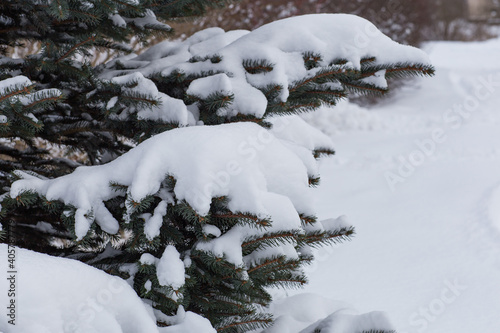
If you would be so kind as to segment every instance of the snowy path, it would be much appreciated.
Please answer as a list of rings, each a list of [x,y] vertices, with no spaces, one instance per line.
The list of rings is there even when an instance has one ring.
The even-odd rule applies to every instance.
[[[321,169],[322,183],[317,192],[317,201],[320,218],[345,214],[358,230],[352,242],[319,253],[319,262],[310,269],[310,285],[304,290],[350,303],[362,312],[377,310],[387,311],[400,333],[426,332],[437,333],[500,332],[500,62],[500,40],[481,43],[434,43],[427,46],[437,70],[436,78],[419,80],[417,86],[406,89],[384,105],[369,111],[349,105],[340,106],[337,115],[319,114],[315,121],[327,131],[333,132],[338,157],[324,161]],[[340,120],[346,125],[338,131],[333,131],[327,124]]]

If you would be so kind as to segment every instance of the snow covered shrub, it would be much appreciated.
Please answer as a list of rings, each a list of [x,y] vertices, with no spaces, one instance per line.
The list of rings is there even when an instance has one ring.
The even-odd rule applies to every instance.
[[[27,141],[37,135],[50,141],[58,137],[66,145],[84,148],[91,163],[103,165],[77,167],[74,172],[53,179],[49,167],[37,174],[37,163],[28,163],[27,151],[13,153],[9,167],[29,170],[13,172],[18,179],[2,197],[0,214],[4,228],[13,223],[28,234],[19,237],[18,245],[51,254],[74,258],[128,280],[138,295],[153,308],[158,326],[173,325],[172,316],[181,308],[203,315],[220,332],[239,332],[266,327],[272,323],[272,316],[262,309],[271,302],[269,287],[299,287],[307,281],[301,268],[312,260],[314,248],[348,239],[354,229],[341,218],[317,221],[309,193],[319,181],[316,158],[334,153],[328,138],[295,116],[323,105],[333,106],[351,91],[383,94],[388,90],[386,78],[433,74],[433,69],[424,53],[417,49],[395,43],[367,21],[356,16],[324,14],[298,17],[275,22],[253,31],[224,31],[217,28],[204,30],[183,41],[159,43],[139,56],[131,55],[118,58],[95,70],[80,86],[67,77],[68,84],[52,85],[50,79],[57,81],[58,68],[38,77],[38,87],[59,89],[50,92],[55,101],[37,108],[25,100],[41,101],[26,93],[17,81],[29,84],[26,78],[11,79],[33,68],[26,65],[31,59],[14,64],[5,60],[0,95],[3,130],[11,138],[20,123],[15,117],[31,114],[49,127],[21,136]],[[112,22],[120,27],[147,25],[154,15],[148,10],[141,18],[127,19],[115,13]],[[8,111],[12,104],[20,109],[16,112]],[[124,154],[125,145],[135,146]],[[74,59],[66,64],[77,67]],[[52,131],[65,128],[59,135]]]

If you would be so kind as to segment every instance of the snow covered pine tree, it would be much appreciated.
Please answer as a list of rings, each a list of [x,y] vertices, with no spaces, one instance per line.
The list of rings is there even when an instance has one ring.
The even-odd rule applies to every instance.
[[[433,74],[433,68],[422,51],[393,42],[366,20],[350,15],[321,14],[291,18],[271,23],[252,32],[206,29],[183,41],[167,41],[154,46],[139,56],[127,54],[95,69],[76,56],[96,47],[120,48],[126,36],[152,28],[169,29],[155,19],[200,13],[209,2],[199,1],[108,1],[36,1],[2,2],[1,44],[14,46],[20,38],[42,41],[41,52],[23,59],[0,58],[0,130],[2,134],[2,185],[6,187],[8,171],[17,179],[0,199],[4,237],[10,225],[16,231],[16,245],[54,255],[75,259],[127,280],[153,311],[158,327],[179,323],[172,316],[185,309],[206,317],[218,332],[241,332],[269,327],[273,317],[262,309],[272,301],[268,287],[299,287],[307,281],[300,267],[312,261],[314,248],[348,239],[354,229],[341,218],[317,221],[309,192],[320,181],[315,158],[334,153],[330,140],[296,116],[325,104],[332,106],[350,92],[383,94],[388,90],[386,78]],[[77,162],[50,156],[39,146],[57,144],[84,152],[87,159]],[[386,328],[367,321],[362,330],[387,332]],[[329,332],[333,325],[324,323],[310,328],[311,332]],[[103,165],[83,166],[64,176],[79,163]],[[17,139],[26,144],[20,148],[14,144]]]
[[[107,116],[100,106],[111,98],[107,93],[121,90],[117,85],[99,79],[100,67],[91,67],[89,60],[95,51],[133,51],[127,46],[131,39],[146,41],[151,35],[166,36],[172,30],[169,26],[158,21],[203,14],[207,8],[221,6],[226,1],[211,1],[195,0],[173,1],[168,0],[156,1],[115,0],[93,1],[65,0],[11,0],[0,2],[0,80],[10,79],[2,83],[2,121],[0,131],[1,137],[10,139],[0,143],[0,188],[7,187],[12,180],[9,176],[10,172],[17,169],[32,171],[50,178],[67,174],[79,166],[100,164],[115,158],[131,148],[131,141],[116,138],[133,138],[145,132],[160,132],[173,127],[158,122],[142,122],[140,127],[133,119],[119,119]],[[17,226],[18,242],[28,248],[43,252],[53,253],[45,233],[31,228],[33,221],[53,221],[50,217],[40,211],[31,211],[30,214],[42,214]],[[12,47],[20,46],[21,51],[26,43],[38,46],[40,50],[34,55],[25,55],[22,59],[2,56]],[[128,96],[128,104],[156,105],[158,101]],[[78,159],[68,158],[63,152],[74,152]],[[99,94],[89,94],[98,88]],[[122,104],[127,96],[122,95]]]

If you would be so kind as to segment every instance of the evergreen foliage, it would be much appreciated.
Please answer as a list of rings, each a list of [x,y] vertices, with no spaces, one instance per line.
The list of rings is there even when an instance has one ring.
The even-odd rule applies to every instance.
[[[80,164],[99,164],[122,154],[132,146],[123,139],[138,137],[145,131],[132,119],[128,122],[116,121],[100,105],[108,102],[112,94],[121,91],[119,86],[101,81],[98,76],[102,68],[90,67],[89,56],[97,50],[131,51],[127,45],[133,37],[147,44],[147,37],[168,35],[172,29],[163,21],[203,14],[207,9],[224,5],[227,1],[184,0],[180,1],[161,0],[149,1],[113,0],[100,1],[58,0],[36,0],[20,1],[9,0],[0,2],[0,50],[6,52],[9,47],[22,46],[26,43],[40,42],[42,51],[22,59],[14,59],[0,56],[0,80],[23,75],[33,83],[29,86],[11,86],[2,92],[2,113],[9,120],[1,125],[0,134],[2,138],[17,138],[16,145],[2,143],[0,147],[2,156],[0,186],[7,186],[7,174],[16,169],[22,168],[52,177],[68,173]],[[21,111],[19,105],[4,106],[11,94],[24,94],[40,90],[31,105],[26,105]],[[55,160],[50,152],[56,148],[79,152],[83,157],[76,163],[64,157]],[[156,101],[145,96],[131,95],[121,95],[122,102],[132,104],[155,105]],[[25,116],[31,113],[37,118],[36,123]]]
[[[41,52],[22,59],[0,58],[0,84],[1,185],[5,193],[13,180],[20,179],[44,182],[46,177],[53,178],[70,173],[76,166],[101,164],[123,154],[133,146],[161,132],[190,125],[216,125],[238,122],[252,122],[267,128],[273,128],[273,117],[311,111],[323,105],[333,106],[352,91],[373,94],[386,94],[385,78],[433,74],[432,65],[404,61],[387,64],[370,55],[362,58],[358,69],[349,59],[325,59],[324,55],[311,51],[302,53],[304,76],[282,83],[257,84],[261,78],[278,70],[275,59],[240,58],[236,68],[228,68],[234,61],[229,51],[213,52],[204,57],[190,53],[196,41],[208,40],[211,32],[206,32],[171,47],[160,45],[135,58],[122,57],[97,68],[91,67],[85,59],[96,47],[127,51],[125,44],[134,35],[142,40],[154,33],[164,34],[170,31],[164,20],[203,14],[207,7],[223,5],[225,1],[71,1],[5,1],[0,4],[0,44],[4,47],[20,45],[23,40],[42,42]],[[64,198],[49,200],[43,191],[24,190],[13,196],[2,194],[0,217],[5,230],[9,223],[16,223],[17,245],[45,253],[77,259],[133,282],[134,291],[153,306],[159,326],[166,326],[179,307],[198,313],[209,319],[218,332],[243,332],[269,326],[273,318],[261,309],[270,303],[269,287],[297,288],[308,281],[301,268],[313,260],[311,249],[348,240],[354,233],[353,227],[340,224],[329,229],[313,216],[298,209],[294,212],[301,222],[301,228],[272,229],[273,219],[250,212],[230,210],[228,196],[212,197],[209,212],[202,216],[188,201],[175,197],[176,175],[166,174],[157,191],[139,199],[132,196],[130,183],[113,182],[106,185],[115,193],[85,212]],[[243,227],[253,230],[241,241],[241,255],[256,257],[246,264],[237,265],[200,245]],[[174,247],[185,268],[185,283],[180,285],[162,283],[158,273],[158,263],[170,247]],[[223,88],[235,83],[247,85],[266,98],[265,114],[244,110],[238,99],[245,92]],[[295,258],[284,255],[262,255],[267,249],[285,246],[292,246],[299,256]],[[193,89],[194,83],[205,79],[221,83],[208,92]],[[76,161],[61,155],[54,157],[54,146],[81,154]],[[162,220],[158,235],[147,232],[145,227],[153,217]],[[319,146],[309,152],[316,158],[334,153],[332,148]],[[96,221],[101,219],[118,221],[117,230]],[[309,175],[309,186],[316,186],[319,182],[317,175]],[[198,119],[180,117],[195,112]],[[82,230],[80,221],[88,221],[88,228]]]
[[[173,125],[160,122],[139,122],[132,116],[129,120],[113,118],[113,109],[103,108],[114,95],[120,94],[121,104],[148,107],[155,106],[159,102],[150,96],[143,96],[136,93],[121,93],[124,88],[98,77],[103,68],[90,66],[89,57],[93,52],[105,50],[131,51],[127,45],[133,37],[146,43],[149,36],[166,36],[172,29],[163,21],[203,14],[207,9],[224,5],[228,1],[213,1],[193,0],[173,1],[167,0],[151,1],[111,0],[102,1],[52,0],[9,0],[0,2],[0,80],[2,84],[0,94],[0,188],[4,191],[16,177],[10,172],[20,169],[34,172],[45,177],[56,177],[69,173],[79,166],[100,164],[115,158],[130,149],[137,138],[143,139],[162,131],[171,129]],[[51,235],[33,236],[32,227],[38,220],[24,218],[28,213],[43,217],[29,210],[10,217],[15,221],[20,220],[23,226],[18,227],[19,241],[26,247],[50,253],[46,239]],[[7,52],[9,47],[21,47],[27,43],[41,43],[41,51],[21,59],[12,59],[1,54]]]

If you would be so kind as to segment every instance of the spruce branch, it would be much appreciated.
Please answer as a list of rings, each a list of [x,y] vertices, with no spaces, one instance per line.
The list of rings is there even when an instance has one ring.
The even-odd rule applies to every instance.
[[[264,314],[253,314],[255,315],[240,317],[235,317],[237,318],[227,320],[215,326],[217,332],[224,333],[236,333],[259,329],[266,328],[270,326],[272,322],[272,316]]]
[[[267,73],[272,71],[275,65],[264,59],[258,60],[250,59],[252,60],[244,60],[242,65],[245,70],[250,74],[258,74]]]
[[[73,53],[80,47],[85,44],[94,42],[95,41],[97,37],[96,35],[93,35],[71,47],[69,50],[56,60],[55,59],[55,64],[57,64],[66,58]]]
[[[4,95],[0,96],[0,102],[7,100],[14,96],[19,95],[27,94],[31,92],[34,88],[34,85],[24,86],[19,86],[17,85],[12,88],[10,88],[4,89]]]
[[[344,68],[337,66],[333,66],[328,68],[324,68],[317,72],[314,76],[297,81],[293,83],[289,88],[290,94],[297,91],[302,88],[312,83],[316,83],[333,82],[337,81],[337,77],[342,77],[345,75],[349,75],[349,72]]]

